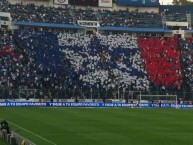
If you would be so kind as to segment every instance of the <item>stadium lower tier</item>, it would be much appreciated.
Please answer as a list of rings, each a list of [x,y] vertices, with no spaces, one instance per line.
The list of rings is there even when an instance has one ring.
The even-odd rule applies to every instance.
[[[151,90],[160,90],[164,91],[171,90],[179,90],[184,88],[185,84],[187,88],[191,88],[193,83],[192,76],[192,40],[181,40],[176,37],[168,38],[155,38],[135,37],[127,34],[107,35],[98,35],[70,34],[58,32],[53,32],[34,30],[18,30],[13,33],[6,33],[1,39],[2,43],[0,49],[0,86],[3,88],[17,89],[15,88],[48,89],[66,89],[70,88],[83,89],[95,88],[94,89],[106,90],[118,88],[132,90],[148,91]]]

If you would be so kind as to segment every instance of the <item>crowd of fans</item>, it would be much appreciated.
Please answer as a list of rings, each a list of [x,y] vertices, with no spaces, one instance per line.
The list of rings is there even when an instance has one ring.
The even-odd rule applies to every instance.
[[[9,12],[9,2],[6,0],[0,0],[0,12]]]
[[[182,56],[181,54],[182,59],[184,74],[184,81],[186,82],[187,86],[188,86],[193,89],[193,39],[191,38],[187,38],[189,39],[182,39],[179,43],[179,44],[181,48]]]
[[[100,21],[101,26],[105,26],[128,27],[162,27],[162,19],[170,21],[177,21],[182,22],[187,21],[186,12],[191,12],[191,7],[173,6],[160,6],[160,13],[156,13],[152,12],[151,13],[145,12],[138,12],[138,10],[134,11],[129,11],[129,9],[123,10],[112,11],[108,10],[94,10],[90,7],[83,9],[80,8],[76,9],[72,5],[72,7],[66,5],[65,7],[45,7],[44,5],[38,6],[32,3],[23,5],[23,3],[11,4],[6,0],[0,0],[0,12],[11,12],[12,21],[17,22],[17,21],[34,22],[56,23],[63,24],[77,24],[77,20],[81,20]]]
[[[181,70],[182,70],[181,66],[180,57],[180,51],[178,48],[178,39],[177,37],[174,37],[170,38],[160,38],[139,38],[138,40],[139,46],[141,50],[142,55],[145,60],[146,68],[146,70],[149,75],[149,79],[155,83],[156,85],[160,85],[166,87],[173,86],[171,87],[176,87],[180,88],[182,84],[182,75]]]
[[[158,13],[150,12],[152,13],[144,12],[133,11],[123,10],[116,11],[102,10],[104,11],[99,11],[101,17],[102,23],[101,21],[101,26],[109,26],[126,27],[162,27],[162,19],[160,14]]]
[[[187,18],[187,14],[191,14],[193,11],[192,9],[192,5],[160,5],[159,9],[160,13],[163,13],[161,14],[165,15],[165,19],[168,21],[182,22],[186,22],[188,20]],[[189,16],[193,17],[191,15]]]
[[[72,96],[72,91],[66,92],[66,90],[103,90],[112,92],[118,89],[122,90],[143,91],[162,91],[173,90],[178,91],[186,88],[193,89],[193,39],[178,39],[177,37],[167,38],[150,38],[140,37],[142,38],[133,37],[127,34],[101,35],[86,35],[78,33],[71,34],[58,31],[49,31],[30,29],[32,30],[18,30],[13,33],[8,31],[0,31],[0,95],[11,96],[18,94],[17,89],[33,89],[60,90],[62,96]],[[93,10],[90,6],[84,9],[67,6],[59,7],[52,7],[38,6],[34,4],[22,4],[24,3],[11,4],[6,0],[0,0],[0,12],[9,12],[11,15],[11,21],[16,22],[20,21],[33,22],[77,25],[77,20],[99,21],[101,26],[130,27],[162,27],[162,19],[173,21],[186,21],[185,13],[180,13],[160,10],[160,13],[164,12],[165,14],[143,12],[124,10]],[[53,93],[55,91],[46,91],[48,96],[60,96]],[[37,92],[40,96],[44,96],[42,92]],[[61,91],[65,89],[65,94]]]
[[[186,13],[166,13],[165,16],[166,20],[169,21],[182,22],[186,22],[187,20]]]
[[[10,4],[5,0],[1,0],[0,6],[1,5],[0,11],[9,12],[10,12],[11,16],[13,22],[23,21],[28,22],[42,22],[47,23],[68,24],[72,24],[76,25],[77,24],[77,20],[81,20],[100,21],[101,26],[106,26],[127,27],[162,27],[162,19],[160,14],[158,13],[150,12],[152,13],[144,12],[144,13],[136,11],[122,10],[115,11],[103,10],[93,10],[89,7],[88,7],[84,9],[77,9],[69,7],[46,7],[42,5],[38,6],[34,4],[28,4],[24,5],[23,3],[11,4]]]
[[[14,5],[9,5],[10,9],[11,17],[12,17],[12,21],[17,22],[17,21],[34,22],[50,23],[67,24],[73,24],[73,19],[72,15],[70,15],[69,9],[61,8],[60,7],[58,8],[51,7],[37,6],[34,4],[30,4],[24,5],[21,3]]]
[[[72,34],[55,31],[50,32],[42,30],[30,29],[32,30],[16,30],[14,33],[1,31],[0,68],[0,88],[8,88],[12,90],[9,94],[14,94],[14,90],[19,88],[42,89],[55,89],[62,90],[78,88],[79,89],[96,89],[113,90],[118,88],[136,91],[148,91],[157,88],[162,90],[173,89],[181,89],[183,81],[183,73],[187,80],[185,83],[192,87],[193,82],[192,77],[192,40],[181,40],[178,46],[178,38],[174,37],[170,38],[139,38],[126,34],[102,35],[88,35],[77,33]],[[182,51],[182,56],[180,52],[180,47]],[[182,65],[181,63],[180,56],[182,59]]]
[[[104,36],[97,36],[78,34],[71,34],[61,33],[57,34],[52,32],[37,31],[31,30],[32,31],[24,30],[15,33],[16,41],[21,42],[17,44],[25,51],[25,54],[28,58],[27,67],[27,71],[25,71],[23,77],[24,81],[29,88],[40,88],[42,87],[47,89],[51,88],[58,89],[65,89],[74,86],[78,88],[114,88],[118,86],[122,87],[130,87],[131,89],[142,90],[149,90],[149,82],[143,66],[143,62],[140,56],[139,50],[137,47],[137,39],[128,35],[118,36],[120,35]],[[127,40],[127,41],[118,42],[120,39]]]
[[[83,89],[100,89],[111,90],[119,88],[122,89],[146,91],[154,89],[158,90],[177,89],[181,89],[184,82],[193,89],[192,55],[193,39],[181,40],[175,37],[169,38],[139,38],[131,36],[127,34],[105,35],[86,35],[77,33],[71,34],[55,31],[45,31],[32,29],[30,30],[18,30],[13,33],[0,30],[0,89],[9,87],[12,91],[8,94],[14,94],[13,91],[19,88],[44,89],[70,89],[74,88]],[[6,0],[0,0],[0,11],[5,12],[10,12],[12,21],[38,22],[64,24],[77,24],[77,20],[83,20],[100,21],[100,26],[133,27],[161,27],[161,22],[162,16],[158,13],[152,13],[124,10],[115,11],[103,10],[94,10],[89,7],[82,9],[78,9],[67,7],[52,7],[38,6],[34,4],[28,4],[24,5],[23,3],[11,4]]]
[[[103,36],[105,35],[93,36],[85,35],[81,36],[81,34],[58,34],[59,43],[62,47],[61,46],[61,50],[74,66],[75,70],[79,71],[79,78],[83,85],[83,86],[87,86],[104,87],[109,89],[113,87],[113,89],[119,85],[119,87],[124,88],[128,87],[135,90],[149,90],[149,82],[147,79],[147,75],[143,66],[143,62],[140,56],[139,50],[137,46],[137,39],[126,34],[124,35],[113,35]],[[66,45],[71,45],[71,47],[66,47]],[[76,40],[80,39],[80,41]]]

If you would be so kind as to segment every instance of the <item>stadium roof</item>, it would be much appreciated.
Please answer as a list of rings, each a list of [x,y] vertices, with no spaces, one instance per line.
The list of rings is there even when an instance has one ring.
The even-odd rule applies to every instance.
[[[160,28],[142,28],[128,27],[116,27],[106,26],[104,27],[100,27],[99,30],[106,30],[121,31],[126,31],[141,32],[172,32],[172,30]]]
[[[105,27],[100,27],[97,29],[101,30],[118,31],[124,31],[141,32],[163,32],[161,33],[168,32],[172,32],[172,30],[160,28],[144,28],[128,27],[117,27],[107,26],[103,26]],[[70,24],[59,24],[47,23],[31,22],[27,22],[17,21],[19,22],[15,22],[12,24],[20,25],[29,26],[46,27],[61,28],[65,28],[80,29],[84,29],[87,27],[83,26],[76,25]]]
[[[85,29],[85,27],[84,26],[80,26],[71,24],[58,24],[46,23],[32,22],[27,22],[17,21],[19,22],[15,22],[12,24],[20,25],[31,26],[46,27],[62,28],[66,28],[81,29]]]

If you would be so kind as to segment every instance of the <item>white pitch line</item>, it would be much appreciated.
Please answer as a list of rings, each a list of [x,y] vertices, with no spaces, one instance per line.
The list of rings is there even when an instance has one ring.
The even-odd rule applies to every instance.
[[[40,138],[49,143],[54,145],[58,145],[53,142],[43,137],[28,130],[16,124],[9,121],[6,121],[9,123],[23,130],[24,130],[29,133],[35,136]],[[5,120],[6,119],[0,118],[1,120]]]
[[[150,133],[135,133],[138,134],[143,134],[141,135],[146,134],[164,134],[162,135],[166,134],[170,135],[183,134],[188,134],[192,135],[193,133],[191,131],[190,133],[186,132],[181,132],[177,133],[179,132],[174,133],[170,132],[166,132],[160,133],[162,132],[158,133],[152,133],[154,132]]]

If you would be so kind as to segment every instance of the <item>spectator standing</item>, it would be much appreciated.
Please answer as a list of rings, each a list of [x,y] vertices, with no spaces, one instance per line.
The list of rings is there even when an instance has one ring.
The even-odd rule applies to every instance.
[[[9,134],[9,128],[8,124],[6,120],[3,120],[1,123],[1,128],[2,138],[5,142],[7,135],[8,132]]]

